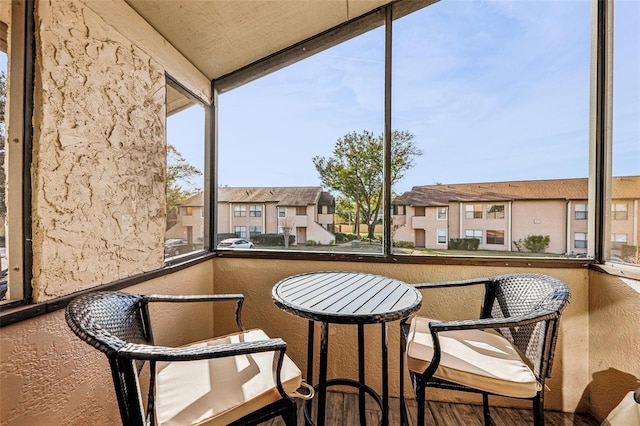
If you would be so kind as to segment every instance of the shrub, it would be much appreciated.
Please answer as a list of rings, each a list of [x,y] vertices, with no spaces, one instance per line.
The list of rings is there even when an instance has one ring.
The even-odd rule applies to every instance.
[[[273,246],[284,246],[284,234],[271,233],[269,234],[262,234],[255,236],[252,240],[256,245]],[[295,240],[295,235],[289,235],[289,244],[292,244]]]
[[[525,248],[534,253],[540,253],[545,251],[548,247],[550,242],[550,238],[548,235],[544,236],[540,235],[530,235],[526,237],[523,243]]]
[[[393,244],[394,247],[403,248],[409,248],[413,249],[415,247],[413,242],[409,241],[394,241]]]
[[[473,238],[451,238],[449,244],[449,249],[458,250],[477,250],[480,242],[479,239]]]
[[[640,264],[640,246],[628,245],[623,245],[621,248],[623,261],[634,264]]]
[[[308,239],[306,242],[306,245],[309,246],[314,246],[318,244],[315,240]]]
[[[513,241],[513,243],[516,248],[518,252],[523,252],[527,250],[534,253],[539,253],[544,252],[549,245],[550,241],[550,238],[547,234],[546,236],[540,235],[529,235],[523,240]]]

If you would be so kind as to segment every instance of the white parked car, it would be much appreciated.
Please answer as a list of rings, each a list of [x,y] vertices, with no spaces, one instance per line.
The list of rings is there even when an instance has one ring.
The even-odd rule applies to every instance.
[[[221,241],[216,248],[221,249],[246,248],[250,249],[254,247],[253,243],[244,239],[240,238],[230,238]]]

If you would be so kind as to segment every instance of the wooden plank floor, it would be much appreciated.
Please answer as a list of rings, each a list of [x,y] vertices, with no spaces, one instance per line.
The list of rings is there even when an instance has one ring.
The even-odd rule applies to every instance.
[[[426,425],[447,426],[482,426],[482,406],[436,402],[429,401],[427,405],[426,418]],[[350,426],[360,425],[358,413],[358,401],[357,394],[338,392],[329,392],[327,399],[326,426]],[[509,426],[532,425],[533,421],[532,410],[526,409],[491,407],[492,417],[497,426]],[[545,411],[545,426],[600,426],[594,419],[586,415]],[[374,403],[370,399],[367,403],[367,425],[377,425],[380,420],[380,414]],[[399,399],[393,397],[390,401],[390,426],[400,425]],[[415,425],[416,407],[415,399],[407,399],[409,414],[410,425]],[[285,426],[281,417],[262,424],[265,426]],[[301,408],[298,417],[298,426],[304,426],[304,418]]]

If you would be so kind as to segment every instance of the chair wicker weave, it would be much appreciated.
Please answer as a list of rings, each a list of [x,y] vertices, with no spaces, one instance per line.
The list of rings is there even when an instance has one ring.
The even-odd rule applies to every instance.
[[[461,287],[475,285],[484,285],[484,295],[479,320],[440,321],[417,317],[401,323],[401,389],[403,389],[405,360],[408,367],[418,405],[418,424],[423,426],[425,418],[425,394],[427,386],[483,394],[484,425],[492,425],[488,401],[488,395],[498,395],[532,400],[534,425],[544,425],[544,380],[550,375],[557,336],[559,318],[570,297],[570,293],[566,285],[558,279],[539,274],[511,274],[494,277],[454,282],[415,284],[417,288],[424,289]],[[402,423],[407,425],[407,415],[405,402],[401,391],[401,409]]]
[[[193,295],[189,296],[139,295],[117,292],[92,292],[73,299],[66,309],[66,320],[72,331],[81,339],[105,354],[109,361],[123,425],[188,424],[256,424],[273,417],[282,416],[287,425],[296,425],[296,402],[290,397],[300,385],[300,371],[285,354],[286,344],[282,339],[270,339],[260,330],[244,331],[241,320],[241,312],[244,299],[243,295]],[[148,304],[154,302],[214,302],[231,301],[236,303],[235,314],[239,332],[210,341],[181,347],[154,346]],[[238,404],[236,400],[229,402],[229,394],[235,393],[230,381],[240,381],[237,394],[246,394],[248,385],[256,376],[260,376],[259,382],[267,384],[257,390],[258,395],[255,399]],[[149,362],[150,373],[148,401],[145,411],[140,393],[139,375],[145,362]],[[223,389],[214,396],[209,388],[213,388],[219,375],[228,376],[232,374],[243,378],[224,377]],[[187,381],[182,374],[185,366],[201,366]],[[185,412],[197,408],[194,419],[185,420]],[[160,407],[172,404],[172,413],[161,413]],[[202,387],[208,391],[194,390],[200,381],[205,381]],[[201,392],[189,401],[184,401],[186,395]],[[172,397],[163,396],[163,385]],[[243,365],[243,371],[236,372],[235,365]],[[202,405],[212,403],[218,410]],[[171,399],[183,399],[176,405]],[[172,372],[172,377],[162,377]],[[224,400],[221,407],[218,399]]]

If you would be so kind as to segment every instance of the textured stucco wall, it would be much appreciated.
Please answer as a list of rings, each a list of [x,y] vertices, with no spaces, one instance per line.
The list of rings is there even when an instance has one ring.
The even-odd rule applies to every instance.
[[[624,397],[630,391],[640,387],[640,282],[595,272],[590,272],[590,320],[590,363],[589,402],[592,414],[601,422],[608,414]]]
[[[561,320],[559,340],[551,378],[546,382],[550,390],[545,395],[547,408],[569,412],[588,410],[586,392],[589,381],[588,271],[582,269],[530,269],[522,268],[426,265],[409,265],[331,262],[242,259],[218,258],[214,264],[214,289],[216,293],[241,292],[246,296],[243,318],[246,327],[261,327],[271,336],[284,338],[288,345],[288,354],[306,373],[307,321],[277,309],[271,299],[271,289],[277,281],[293,274],[317,270],[353,270],[390,276],[410,283],[447,281],[517,272],[542,272],[566,281],[572,293],[572,299]],[[446,319],[471,318],[479,314],[481,292],[466,290],[442,290],[423,292],[423,306],[418,314]],[[355,347],[357,335],[355,326],[330,326],[330,354],[329,377],[357,377],[357,361]],[[366,326],[367,366],[367,382],[379,391],[381,381],[379,367],[381,363],[379,326]],[[391,323],[388,329],[390,394],[398,396],[399,360],[399,336],[398,323]],[[472,396],[451,392],[438,392],[430,390],[428,398],[459,401],[479,400]],[[491,399],[497,404],[515,404],[513,399]],[[216,321],[215,327],[228,326],[222,319]],[[405,393],[411,395],[410,386],[406,386]]]
[[[163,235],[165,224],[165,144],[164,72],[149,55],[115,32],[92,12],[77,2],[40,1],[36,10],[36,78],[33,173],[33,246],[34,300],[41,301],[160,267],[163,263]]]

